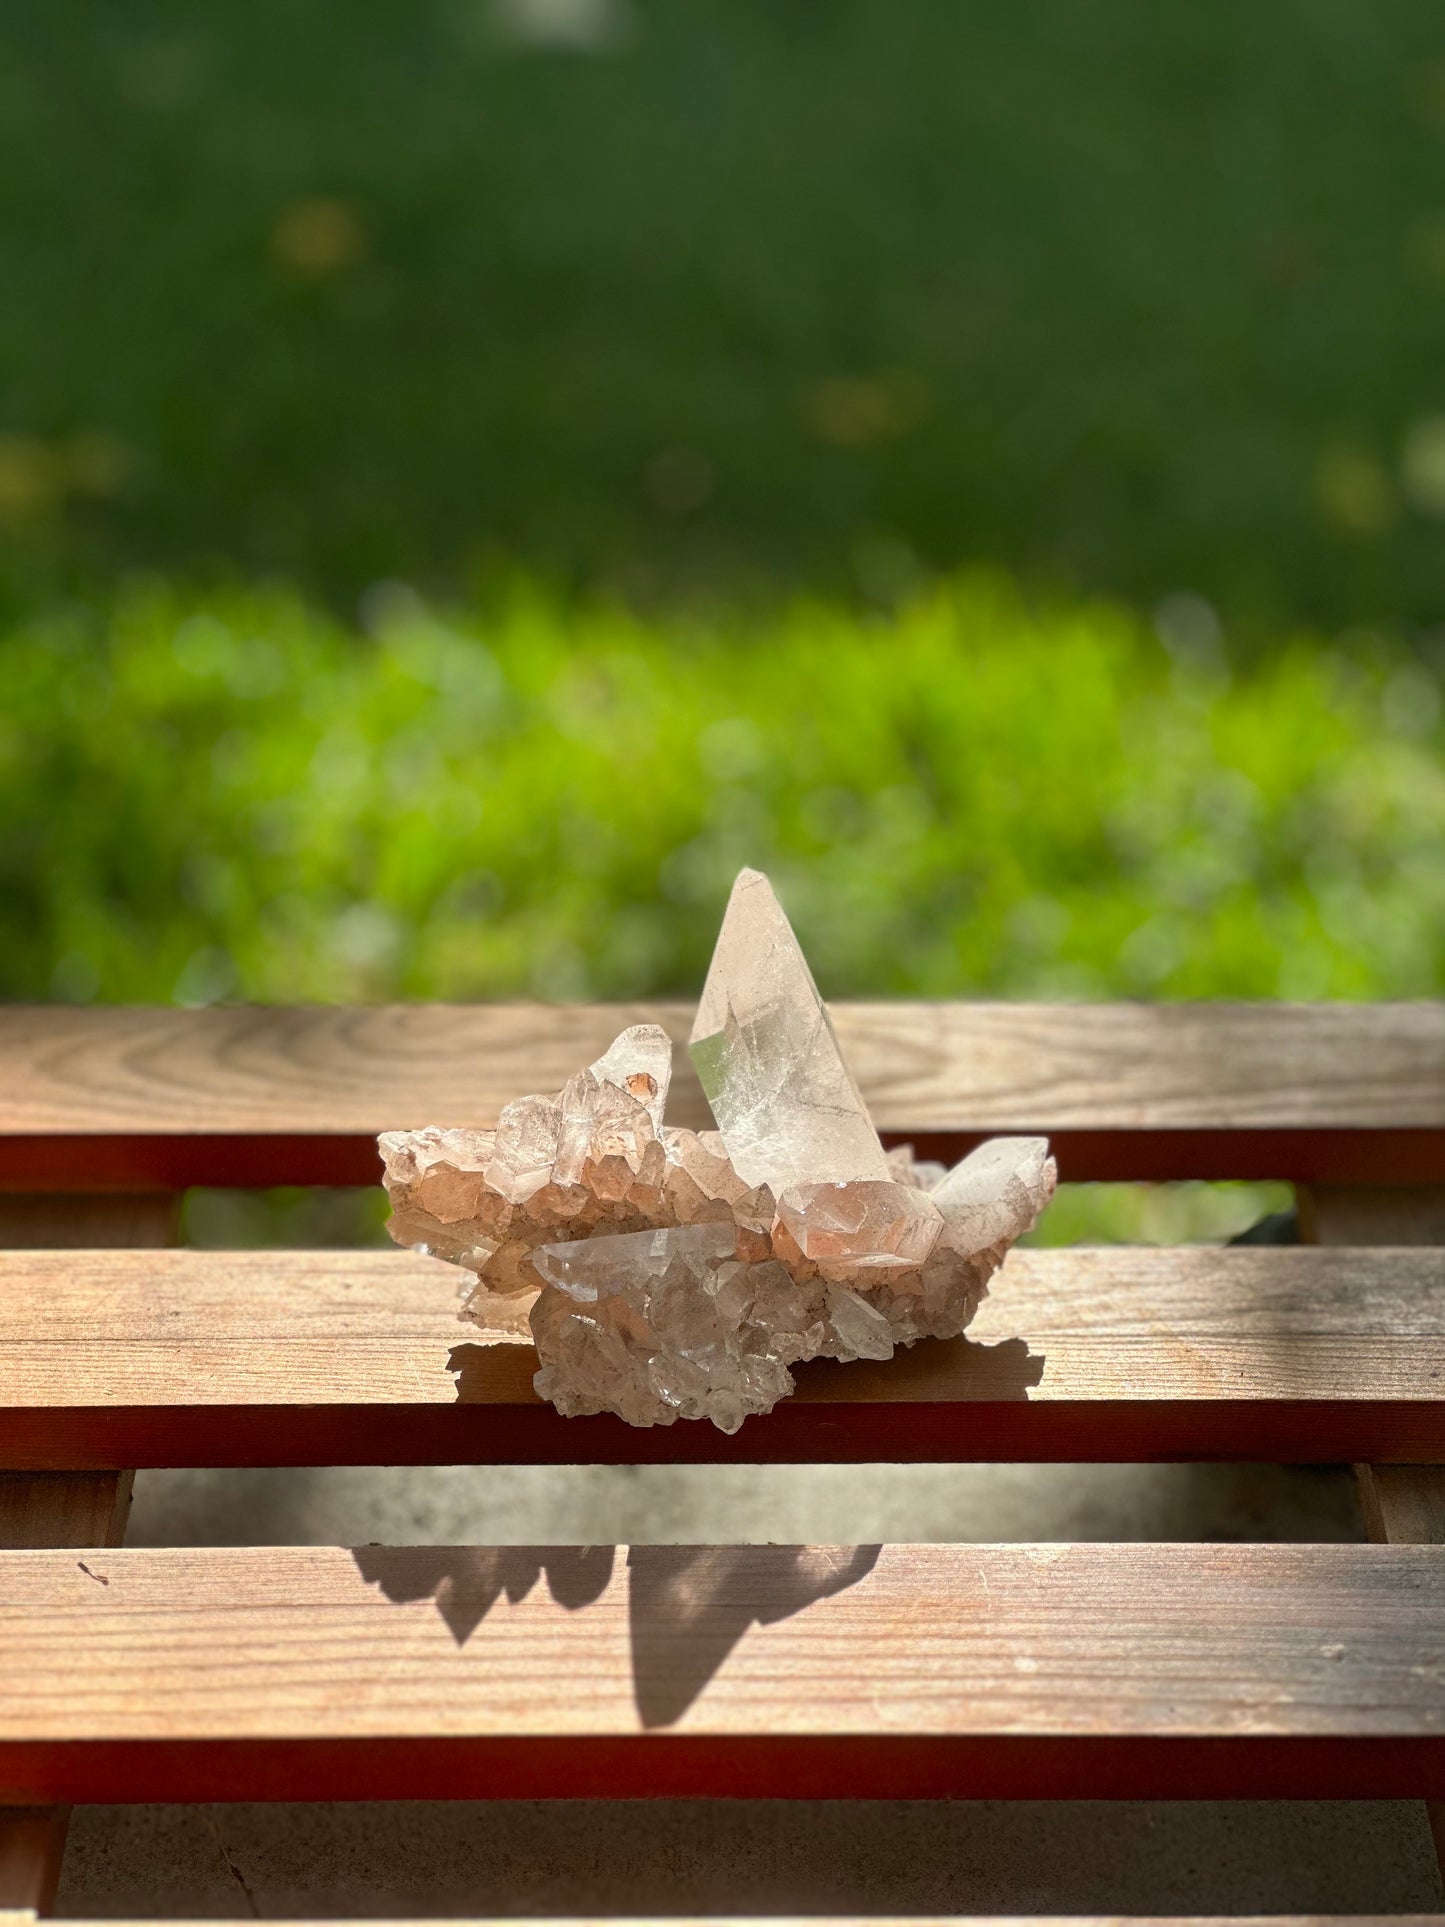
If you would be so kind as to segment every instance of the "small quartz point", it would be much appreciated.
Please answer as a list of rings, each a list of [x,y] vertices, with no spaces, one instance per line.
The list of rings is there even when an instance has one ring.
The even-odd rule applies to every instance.
[[[957,1253],[967,1254],[997,1251],[999,1263],[1009,1246],[1032,1227],[1053,1191],[1056,1175],[1047,1140],[1039,1137],[996,1138],[983,1144],[945,1175],[930,1195],[943,1220],[942,1242]]]
[[[793,1390],[792,1365],[811,1358],[888,1360],[897,1345],[963,1332],[1011,1244],[1034,1224],[1053,1191],[1056,1171],[1044,1139],[999,1139],[983,1145],[953,1169],[914,1160],[909,1146],[884,1152],[792,930],[765,877],[744,870],[733,889],[694,1028],[692,1051],[719,1130],[697,1133],[664,1123],[673,1047],[659,1026],[635,1025],[555,1096],[525,1095],[502,1109],[495,1130],[433,1129],[385,1133],[380,1140],[395,1239],[465,1266],[476,1277],[461,1314],[493,1341],[533,1339],[539,1360],[535,1388],[568,1416],[609,1412],[640,1426],[704,1417],[728,1433]]]
[[[625,1090],[648,1111],[655,1131],[660,1129],[670,1084],[672,1067],[672,1043],[667,1033],[659,1026],[643,1024],[624,1029],[605,1054],[590,1066],[590,1075],[600,1084],[609,1083]]]

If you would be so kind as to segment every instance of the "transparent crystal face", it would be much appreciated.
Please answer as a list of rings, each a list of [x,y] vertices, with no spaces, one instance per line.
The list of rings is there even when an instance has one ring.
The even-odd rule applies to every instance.
[[[661,1279],[678,1266],[700,1286],[724,1259],[734,1256],[735,1234],[730,1224],[718,1222],[588,1238],[540,1246],[533,1254],[533,1261],[544,1282],[557,1287],[579,1303],[597,1303],[600,1297],[642,1281]]]
[[[924,1265],[943,1230],[943,1219],[936,1204],[921,1190],[893,1182],[865,1180],[849,1184],[800,1184],[784,1192],[778,1202],[778,1216],[791,1233],[805,1257],[819,1264],[908,1267]]]
[[[734,885],[693,1027],[690,1052],[732,1165],[749,1185],[767,1184],[777,1194],[793,1184],[888,1178],[887,1161],[860,1093],[844,1060],[824,1004],[793,931],[765,876],[745,869]]]

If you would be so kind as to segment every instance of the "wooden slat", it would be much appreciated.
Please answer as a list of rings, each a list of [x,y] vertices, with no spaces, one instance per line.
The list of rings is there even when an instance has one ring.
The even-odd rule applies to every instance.
[[[1304,1461],[1445,1459],[1445,1252],[1244,1248],[1015,1251],[964,1340],[921,1344],[887,1362],[802,1367],[798,1393],[730,1438],[700,1422],[640,1430],[609,1418],[564,1419],[531,1392],[531,1347],[474,1343],[456,1316],[459,1270],[404,1252],[0,1253],[0,1466],[30,1467],[135,1465],[712,1461],[1223,1458]]]
[[[130,1470],[63,1472],[0,1473],[0,1548],[115,1548],[123,1539],[133,1491]],[[0,1196],[0,1245],[76,1249],[99,1244],[128,1247],[170,1242],[177,1228],[177,1205],[173,1195],[103,1195],[55,1197]],[[60,1876],[69,1816],[66,1806],[0,1809],[0,1908],[46,1912],[53,1903]]]
[[[1445,1187],[1412,1189],[1395,1186],[1376,1190],[1348,1187],[1315,1189],[1300,1200],[1303,1232],[1313,1242],[1325,1245],[1386,1245],[1415,1248],[1445,1245]],[[1445,1468],[1433,1465],[1388,1465],[1359,1463],[1356,1469],[1363,1513],[1371,1542],[1445,1545]],[[1440,1866],[1445,1873],[1445,1801],[1426,1801],[1426,1813]]]
[[[121,1542],[130,1505],[132,1480],[130,1472],[0,1474],[0,1547],[115,1547]],[[49,1910],[59,1882],[69,1815],[65,1806],[0,1806],[0,1909]]]
[[[0,1555],[0,1796],[10,1801],[676,1795],[831,1797],[1393,1797],[1445,1788],[1445,1551],[1411,1546],[1071,1546],[792,1548],[313,1548]]]
[[[1248,1177],[1409,1182],[1445,1178],[1445,1006],[1010,1005],[839,1004],[834,1017],[881,1130],[951,1154],[988,1133],[1044,1131],[1053,1136],[1066,1177]],[[375,1132],[408,1124],[490,1124],[504,1102],[523,1091],[555,1089],[627,1023],[654,1018],[685,1039],[688,1006],[483,1006],[211,1010],[21,1008],[0,1009],[0,1183],[12,1187],[373,1182]],[[671,1116],[678,1123],[706,1121],[699,1091],[682,1061]]]
[[[1361,1466],[1357,1467],[1363,1509],[1371,1541],[1377,1544],[1420,1544],[1445,1548],[1445,1468],[1434,1466]],[[1425,1810],[1439,1865],[1445,1874],[1445,1797],[1425,1800]]]

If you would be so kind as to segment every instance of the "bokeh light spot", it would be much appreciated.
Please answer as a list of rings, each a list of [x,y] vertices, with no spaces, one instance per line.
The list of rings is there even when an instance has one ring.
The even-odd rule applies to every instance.
[[[519,47],[593,54],[610,52],[629,38],[636,24],[628,0],[491,0],[487,18],[495,35]]]
[[[1407,431],[1400,460],[1402,485],[1408,500],[1420,513],[1435,517],[1445,517],[1445,415],[1436,414],[1420,418]]]
[[[315,196],[296,201],[282,212],[272,232],[272,248],[278,260],[295,273],[321,280],[361,261],[367,250],[367,237],[359,215],[350,204],[336,197]]]
[[[0,529],[21,530],[43,519],[59,506],[63,486],[61,471],[50,448],[39,438],[22,435],[0,435]]]
[[[1338,446],[1322,453],[1316,471],[1316,490],[1320,508],[1331,525],[1352,536],[1376,535],[1393,518],[1395,506],[1392,486],[1380,462],[1366,451],[1350,446]]]
[[[842,448],[864,448],[906,435],[917,425],[926,411],[929,397],[927,387],[920,377],[908,371],[896,371],[879,376],[834,375],[817,382],[804,397],[804,416],[813,434],[823,442]]]
[[[714,467],[705,454],[695,448],[679,446],[661,449],[649,462],[644,473],[644,486],[649,502],[661,515],[679,518],[695,513],[710,500],[714,487]]]

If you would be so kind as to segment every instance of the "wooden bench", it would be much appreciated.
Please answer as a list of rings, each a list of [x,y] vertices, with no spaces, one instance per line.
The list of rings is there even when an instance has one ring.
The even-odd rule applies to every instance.
[[[521,1090],[555,1088],[627,1023],[654,1017],[684,1035],[684,1009],[0,1011],[0,1478],[0,1908],[49,1905],[70,1802],[486,1795],[1445,1796],[1445,1395],[1445,1111],[1445,1008],[842,1005],[837,1024],[884,1135],[951,1158],[993,1132],[1047,1132],[1066,1179],[1269,1178],[1295,1182],[1311,1244],[1301,1248],[1016,1252],[966,1340],[921,1347],[887,1366],[808,1367],[796,1396],[731,1439],[702,1424],[639,1432],[606,1418],[566,1422],[533,1396],[526,1351],[469,1344],[449,1268],[399,1252],[216,1253],[168,1249],[183,1186],[374,1183],[377,1129],[428,1122],[487,1124]],[[229,1549],[122,1550],[130,1471],[159,1466],[697,1461],[1141,1460],[1358,1461],[1371,1545]],[[684,1078],[671,1114],[698,1122],[701,1096]]]

